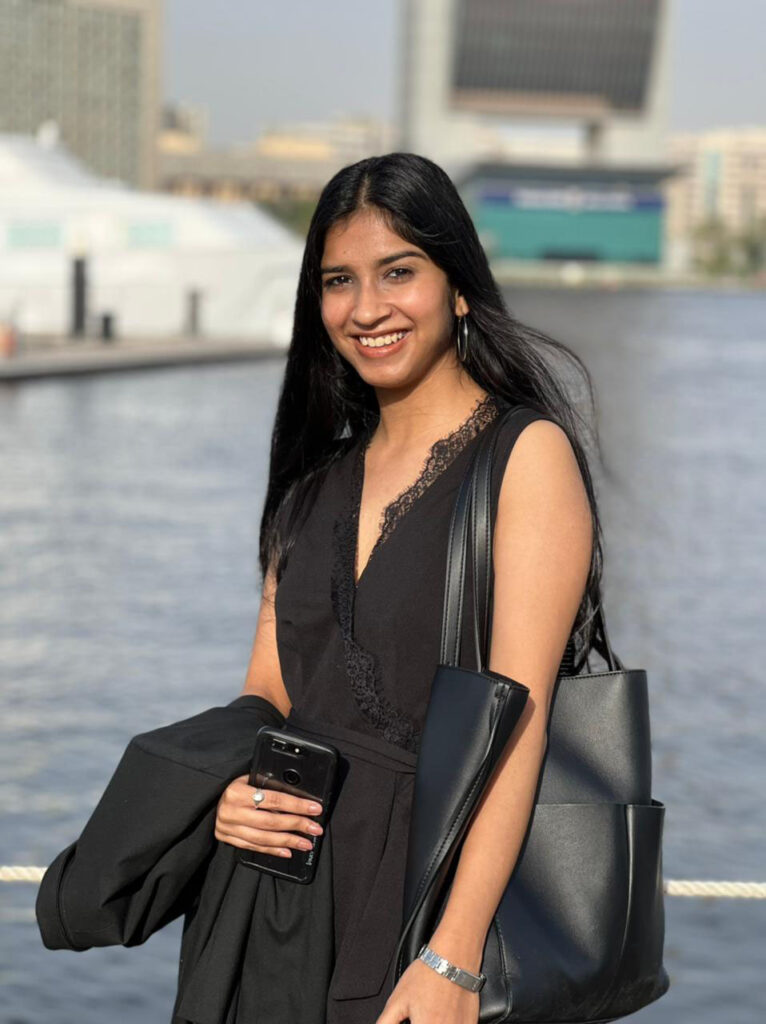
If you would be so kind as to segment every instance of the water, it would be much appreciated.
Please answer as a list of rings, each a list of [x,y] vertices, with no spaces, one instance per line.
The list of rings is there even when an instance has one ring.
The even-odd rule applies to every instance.
[[[0,863],[45,864],[80,833],[131,735],[235,698],[242,689],[258,607],[257,539],[272,422],[283,363],[276,361],[119,374],[6,386],[0,390],[0,680],[4,697],[0,733]],[[651,688],[655,796],[666,803],[664,877],[766,880],[766,814],[761,796],[766,769],[763,602],[766,573],[766,297],[642,291],[615,293],[534,290],[508,293],[515,314],[571,344],[589,366],[597,388],[604,453],[614,476],[598,475],[606,542],[605,602],[612,644],[625,663],[647,668]],[[42,947],[34,917],[34,884],[0,884],[0,1024],[156,1024],[170,1020],[182,922],[175,922],[141,948],[50,952]],[[666,965],[672,981],[668,995],[636,1016],[648,1024],[716,1023],[761,1024],[766,998],[763,946],[766,903],[667,898]]]

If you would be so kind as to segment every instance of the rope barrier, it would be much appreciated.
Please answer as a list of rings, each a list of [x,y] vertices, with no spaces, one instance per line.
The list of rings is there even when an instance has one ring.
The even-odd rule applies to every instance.
[[[750,882],[666,880],[663,888],[668,895],[676,896],[716,898],[766,899],[766,883]]]
[[[39,882],[42,878],[45,872],[46,868],[33,866],[0,866],[0,881],[5,882]]]
[[[663,886],[664,892],[670,896],[716,898],[766,899],[766,883],[754,882],[682,880],[665,880]],[[46,867],[30,866],[0,866],[0,882],[39,882],[46,871]]]

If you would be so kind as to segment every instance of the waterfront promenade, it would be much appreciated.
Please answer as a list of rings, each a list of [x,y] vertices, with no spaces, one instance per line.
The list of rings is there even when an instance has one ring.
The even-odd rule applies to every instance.
[[[190,364],[234,362],[276,357],[284,354],[284,348],[267,341],[235,339],[227,340],[189,337],[104,340],[95,339],[31,338],[22,338],[13,354],[0,357],[0,381],[27,380],[37,378],[178,366]]]

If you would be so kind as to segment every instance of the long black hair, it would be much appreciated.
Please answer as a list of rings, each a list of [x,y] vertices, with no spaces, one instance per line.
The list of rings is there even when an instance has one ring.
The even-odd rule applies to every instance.
[[[360,431],[373,427],[380,414],[375,390],[339,354],[327,333],[321,317],[322,282],[320,268],[327,231],[338,222],[363,209],[373,209],[394,233],[423,250],[446,274],[450,287],[458,289],[468,304],[471,330],[468,356],[463,368],[485,391],[515,404],[522,403],[553,418],[568,435],[581,471],[590,504],[593,526],[593,548],[586,590],[574,623],[578,649],[584,654],[590,649],[594,612],[599,603],[603,556],[602,531],[584,440],[586,431],[600,456],[592,379],[583,361],[564,344],[516,319],[507,308],[467,209],[449,175],[432,160],[414,153],[396,152],[364,159],[339,170],[324,187],[309,225],[297,289],[293,330],[271,438],[269,476],[260,530],[259,564],[264,577],[272,563],[279,581],[301,521],[330,464],[356,442]],[[584,382],[589,402],[589,416],[584,418],[569,393],[571,370]]]

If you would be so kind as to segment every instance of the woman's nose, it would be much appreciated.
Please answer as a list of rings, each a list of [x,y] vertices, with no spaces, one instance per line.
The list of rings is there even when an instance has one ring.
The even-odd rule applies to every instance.
[[[355,324],[360,330],[373,329],[378,322],[390,314],[390,303],[386,301],[375,284],[359,285],[356,295],[352,315]]]

